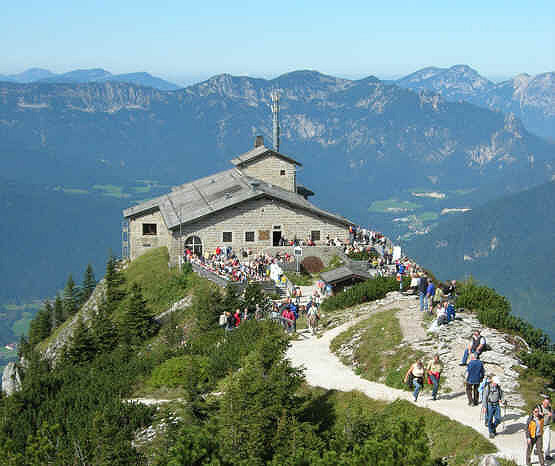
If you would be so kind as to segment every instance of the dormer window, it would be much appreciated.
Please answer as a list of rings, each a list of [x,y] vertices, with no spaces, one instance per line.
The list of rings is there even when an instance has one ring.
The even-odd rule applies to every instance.
[[[282,176],[286,175],[286,173],[285,169],[281,169],[280,172],[280,176]]]

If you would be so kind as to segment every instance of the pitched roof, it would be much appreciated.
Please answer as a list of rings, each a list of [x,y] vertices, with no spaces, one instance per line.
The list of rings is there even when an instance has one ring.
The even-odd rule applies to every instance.
[[[236,166],[240,166],[255,159],[264,156],[262,155],[269,154],[281,158],[289,162],[297,165],[302,167],[302,164],[290,157],[275,151],[266,147],[262,145],[254,148],[247,152],[242,154],[231,160],[231,163]]]
[[[124,210],[123,214],[125,218],[133,217],[154,209],[159,209],[168,229],[176,228],[181,224],[186,224],[198,220],[203,217],[249,200],[264,197],[275,198],[293,206],[336,221],[346,225],[352,225],[352,222],[340,216],[318,208],[300,195],[243,174],[237,169],[231,169],[173,188],[170,193],[144,202]]]
[[[352,270],[346,266],[342,266],[327,272],[322,272],[320,275],[322,280],[327,283],[330,284],[341,282],[350,278],[360,278],[365,280],[370,278],[372,276],[368,273],[362,272],[356,272]]]

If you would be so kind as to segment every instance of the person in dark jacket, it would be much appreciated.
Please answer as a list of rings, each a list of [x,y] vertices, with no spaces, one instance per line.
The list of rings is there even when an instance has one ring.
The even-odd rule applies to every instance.
[[[467,374],[466,379],[466,392],[468,400],[468,405],[472,406],[472,405],[476,406],[479,402],[478,388],[483,378],[485,373],[483,363],[477,359],[475,354],[472,354],[470,363],[468,365],[466,371]]]
[[[434,283],[430,280],[428,283],[428,286],[426,291],[425,302],[425,307],[426,311],[432,311],[432,303],[435,292],[435,287]]]
[[[504,397],[503,391],[499,385],[499,378],[495,375],[489,384],[487,384],[483,392],[482,403],[482,409],[484,413],[489,432],[489,437],[494,438],[497,433],[496,430],[501,421],[501,413],[500,404]]]
[[[428,281],[426,275],[422,275],[420,278],[418,286],[418,291],[420,302],[420,310],[422,313],[425,309],[425,296],[427,291],[428,285]]]
[[[544,421],[544,417],[542,416],[540,406],[535,406],[527,421],[526,426],[526,463],[529,466],[531,465],[531,454],[535,445],[539,461],[541,466],[544,466],[543,439]]]

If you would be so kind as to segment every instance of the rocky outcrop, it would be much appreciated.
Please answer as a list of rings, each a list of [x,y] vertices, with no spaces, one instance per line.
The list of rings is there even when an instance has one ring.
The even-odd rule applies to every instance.
[[[20,369],[16,363],[12,361],[5,367],[2,376],[2,392],[7,396],[9,396],[21,389],[21,382]]]

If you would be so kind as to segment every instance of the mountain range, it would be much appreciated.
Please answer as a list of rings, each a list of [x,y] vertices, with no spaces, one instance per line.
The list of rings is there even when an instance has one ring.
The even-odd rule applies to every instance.
[[[161,90],[175,90],[183,87],[145,72],[139,72],[120,74],[115,75],[101,68],[89,69],[81,69],[59,74],[56,74],[46,69],[36,68],[31,68],[21,73],[8,75],[0,75],[0,81],[4,81],[22,83],[45,82],[54,83],[75,83],[104,82],[109,81],[130,83],[155,88]]]
[[[44,297],[45,290],[55,290],[62,286],[69,272],[79,277],[89,261],[100,267],[109,247],[119,249],[121,207],[159,194],[170,187],[230,167],[228,160],[250,149],[255,135],[262,134],[271,147],[272,123],[269,107],[271,91],[281,89],[281,151],[304,163],[298,180],[315,191],[317,205],[390,233],[391,218],[372,216],[372,204],[383,200],[387,213],[410,210],[414,200],[428,209],[428,219],[444,208],[469,207],[552,180],[555,168],[555,145],[529,132],[514,114],[505,114],[465,102],[453,102],[430,90],[414,91],[370,77],[359,80],[347,80],[310,71],[297,71],[269,80],[221,75],[180,90],[166,91],[125,82],[105,81],[100,71],[95,82],[69,82],[0,83],[0,152],[3,164],[0,192],[5,206],[18,206],[6,211],[5,226],[13,230],[9,241],[2,241],[0,271],[5,278],[0,303]],[[62,228],[79,222],[79,248],[72,246]],[[41,196],[50,201],[42,204],[41,216],[28,216]],[[34,252],[35,257],[20,254],[25,250]],[[66,203],[75,210],[66,213]]]
[[[476,105],[505,113],[512,113],[521,120],[528,130],[548,139],[555,140],[555,72],[547,72],[532,76],[526,73],[520,74],[509,80],[499,83],[495,83],[480,75],[477,71],[466,65],[456,65],[449,68],[427,67],[395,81],[398,86],[411,89],[432,91],[451,101],[466,101]]]

